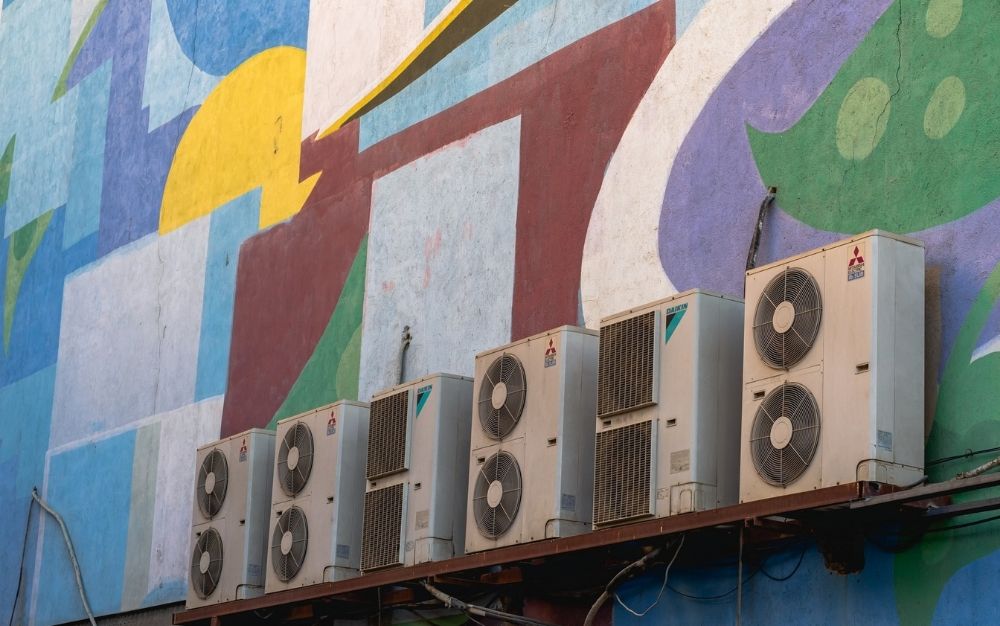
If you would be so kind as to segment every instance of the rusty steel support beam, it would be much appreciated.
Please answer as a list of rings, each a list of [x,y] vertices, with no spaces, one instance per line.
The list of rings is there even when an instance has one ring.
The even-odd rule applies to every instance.
[[[317,600],[346,600],[354,593],[426,578],[540,559],[549,559],[561,555],[631,542],[662,538],[668,535],[732,524],[772,516],[790,516],[807,510],[846,506],[879,492],[883,486],[865,482],[840,485],[709,510],[662,518],[650,519],[573,536],[505,547],[443,561],[389,569],[334,583],[325,583],[278,592],[255,598],[212,605],[174,613],[173,624],[184,624],[204,621],[217,616],[233,615],[256,610]]]

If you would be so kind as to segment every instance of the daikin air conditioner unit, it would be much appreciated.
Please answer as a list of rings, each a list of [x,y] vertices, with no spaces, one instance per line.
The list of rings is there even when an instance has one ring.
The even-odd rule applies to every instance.
[[[612,525],[651,516],[661,517],[734,504],[738,496],[741,368],[743,303],[739,299],[693,290],[605,318],[601,321],[598,378],[594,503],[594,526]]]
[[[465,532],[465,496],[468,476],[466,465],[470,440],[472,379],[448,374],[435,374],[374,394],[371,403],[366,471],[367,483],[363,509],[361,568],[364,572],[400,565],[410,565],[447,559],[464,554]]]
[[[741,500],[748,501],[857,481],[872,481],[904,485],[923,475],[924,323],[924,248],[918,241],[879,231],[873,231],[749,271],[746,278],[746,298],[741,476]]]
[[[248,431],[199,448],[196,459],[189,584],[186,607],[190,608],[258,596],[264,593],[264,567],[266,562],[267,518],[270,501],[274,453],[274,432],[253,428]]]
[[[589,531],[592,523],[594,416],[596,396],[598,332],[566,326],[476,355],[468,508],[466,527],[466,552],[472,552],[547,538],[567,536]]]
[[[365,487],[364,466],[366,456],[369,422],[368,404],[343,400],[278,422],[273,484],[266,592],[349,578],[360,574],[361,518]]]

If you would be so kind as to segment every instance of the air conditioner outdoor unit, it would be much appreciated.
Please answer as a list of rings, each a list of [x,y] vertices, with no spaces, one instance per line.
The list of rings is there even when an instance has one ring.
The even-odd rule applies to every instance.
[[[594,430],[593,423],[596,395],[598,332],[566,326],[476,355],[471,454],[469,466],[469,495],[466,526],[466,552],[474,552],[513,544],[589,532],[592,522]]]
[[[746,278],[746,298],[741,475],[741,501],[749,501],[862,480],[904,485],[923,476],[924,449],[924,250],[921,242],[880,231],[873,231],[749,271]]]
[[[661,517],[735,504],[738,494],[743,301],[698,290],[692,290],[602,319],[600,333],[594,499],[594,527],[617,524],[650,516]]]
[[[360,574],[361,516],[365,487],[364,468],[369,426],[369,406],[364,403],[343,400],[278,422],[272,494],[272,510],[266,589],[267,593],[295,587],[350,578]]]
[[[274,432],[259,429],[253,429],[199,448],[196,457],[189,585],[186,607],[190,608],[258,596],[264,593],[264,569],[266,558],[268,509],[270,501],[274,453]]]
[[[376,393],[371,400],[366,473],[367,483],[363,509],[361,569],[366,572],[399,565],[410,565],[447,559],[464,554],[465,532],[465,496],[468,476],[466,465],[470,441],[472,393],[472,379],[448,374],[435,374]]]

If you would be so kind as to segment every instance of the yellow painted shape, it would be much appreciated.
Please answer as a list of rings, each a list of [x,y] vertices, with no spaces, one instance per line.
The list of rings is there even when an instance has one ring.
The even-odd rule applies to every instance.
[[[370,102],[397,79],[429,46],[441,33],[445,31],[474,0],[461,0],[421,40],[417,45],[392,72],[369,91],[364,94],[358,101],[330,126],[317,135],[318,140],[334,132],[340,128]]]
[[[220,82],[197,111],[179,143],[167,178],[161,206],[159,233],[167,233],[256,188],[261,187],[260,228],[288,219],[299,211],[318,179],[319,174],[299,182],[300,145],[305,67],[305,51],[294,47],[275,47],[257,54],[240,65]]]

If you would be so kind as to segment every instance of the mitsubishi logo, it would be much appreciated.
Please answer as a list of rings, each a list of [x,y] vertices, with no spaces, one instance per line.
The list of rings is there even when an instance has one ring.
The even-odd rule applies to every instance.
[[[860,252],[860,247],[856,246],[853,251],[853,256],[849,262],[849,268],[857,264],[860,265],[864,264],[864,259]]]

